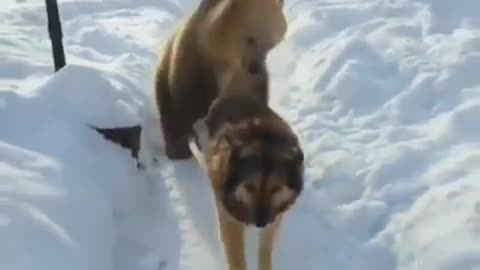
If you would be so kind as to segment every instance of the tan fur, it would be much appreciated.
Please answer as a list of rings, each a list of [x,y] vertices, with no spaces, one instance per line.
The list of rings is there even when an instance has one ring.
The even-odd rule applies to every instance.
[[[245,239],[244,232],[245,228],[243,224],[240,223],[234,219],[227,213],[223,207],[221,202],[217,201],[216,205],[220,232],[220,236],[224,246],[226,258],[228,264],[229,270],[247,270],[247,263],[245,253]]]
[[[225,0],[218,3],[209,13],[204,22],[200,27],[201,30],[204,34],[199,37],[200,45],[212,61],[219,83],[219,88],[237,91],[245,89],[251,89],[252,80],[247,79],[249,75],[244,67],[252,61],[256,61],[263,58],[270,50],[282,40],[287,28],[286,20],[282,11],[283,4],[277,0]],[[255,44],[249,44],[249,39],[253,40]],[[231,87],[234,81],[235,87]]]
[[[245,225],[237,221],[226,212],[221,203],[217,201],[216,203],[220,230],[220,235],[224,244],[229,270],[247,270],[247,262],[245,252]],[[273,268],[272,257],[282,219],[280,215],[274,222],[260,231],[259,240],[258,259],[258,270],[272,270]]]
[[[280,191],[273,195],[272,198],[272,208],[276,209],[280,207],[282,204],[287,203],[288,203],[294,200],[297,195],[296,193],[289,189],[284,186],[280,186]]]
[[[281,223],[283,216],[279,216],[273,223],[261,231],[260,236],[259,254],[258,255],[259,259],[258,264],[258,270],[271,270],[273,266],[272,259],[273,252],[277,239],[280,228]]]

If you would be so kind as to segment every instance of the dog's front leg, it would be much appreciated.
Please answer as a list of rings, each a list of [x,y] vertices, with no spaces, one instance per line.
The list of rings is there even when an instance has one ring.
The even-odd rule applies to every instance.
[[[274,247],[276,243],[277,236],[282,219],[281,215],[271,224],[265,228],[260,231],[260,238],[258,260],[259,258],[258,265],[258,270],[272,270],[272,258]]]
[[[223,207],[220,202],[217,202],[217,208],[221,239],[223,243],[226,256],[227,262],[229,266],[229,270],[247,270],[247,266],[245,254],[244,229],[242,224],[237,222],[231,218]]]

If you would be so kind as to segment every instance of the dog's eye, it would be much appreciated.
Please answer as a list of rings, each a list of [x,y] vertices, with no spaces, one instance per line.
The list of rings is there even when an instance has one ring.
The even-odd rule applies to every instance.
[[[247,192],[252,193],[256,192],[255,191],[255,185],[252,183],[248,183],[244,184],[244,186],[247,191]]]
[[[271,188],[271,192],[270,190],[271,194],[273,194],[277,193],[281,190],[281,186],[279,185],[273,185]]]
[[[252,155],[248,156],[246,156],[238,158],[237,162],[242,168],[250,170],[255,169],[257,169],[261,164],[261,160],[259,157]]]
[[[255,44],[256,43],[256,39],[252,36],[248,36],[246,39],[248,45],[252,45],[251,46]]]

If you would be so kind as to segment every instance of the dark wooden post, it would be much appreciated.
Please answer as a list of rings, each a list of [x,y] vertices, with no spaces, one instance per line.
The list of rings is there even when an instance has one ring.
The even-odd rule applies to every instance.
[[[49,35],[51,40],[53,59],[54,60],[55,72],[59,70],[65,66],[66,62],[65,58],[63,45],[62,41],[63,37],[60,19],[57,2],[56,0],[46,0],[46,7],[48,23],[48,27]]]

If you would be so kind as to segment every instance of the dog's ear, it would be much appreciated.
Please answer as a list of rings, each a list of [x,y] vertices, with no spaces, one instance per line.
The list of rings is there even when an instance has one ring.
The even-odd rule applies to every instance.
[[[222,192],[218,192],[224,189],[223,188],[225,181],[228,174],[230,164],[229,163],[230,158],[231,154],[231,149],[225,140],[216,143],[215,148],[211,152],[208,157],[208,172],[211,183],[215,190],[217,191],[218,195],[222,195]]]
[[[235,146],[239,144],[238,139],[231,131],[232,127],[228,125],[223,128],[221,133],[211,143],[210,152],[208,156],[209,161],[208,163],[208,167],[210,178],[213,182],[213,184],[217,190],[223,190],[224,185],[229,172],[231,164],[230,163],[231,158],[235,150]],[[221,195],[224,192],[220,192]]]

